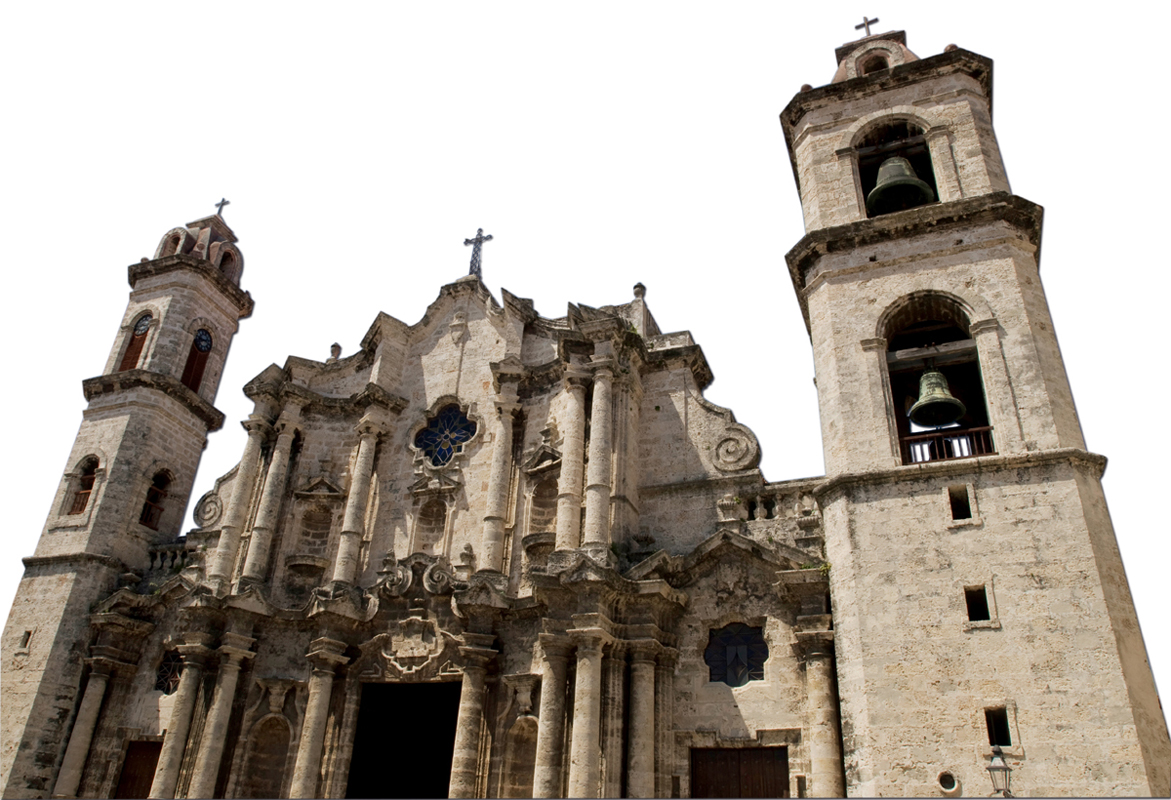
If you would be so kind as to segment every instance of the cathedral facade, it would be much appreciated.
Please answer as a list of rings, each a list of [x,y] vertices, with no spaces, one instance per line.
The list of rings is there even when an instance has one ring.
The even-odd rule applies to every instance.
[[[380,314],[353,355],[272,364],[243,388],[254,404],[241,461],[194,504],[195,529],[182,523],[207,435],[225,423],[213,404],[230,341],[253,307],[235,234],[218,214],[167,232],[152,258],[129,267],[130,298],[103,374],[83,382],[89,407],[4,631],[1,778],[4,797],[774,797],[1023,795],[1166,796],[1171,790],[1171,746],[1100,483],[1106,459],[1086,450],[1039,276],[1042,208],[1011,193],[991,122],[992,62],[960,48],[919,60],[900,31],[843,45],[831,84],[801,90],[780,115],[807,227],[785,260],[813,345],[827,475],[768,483],[758,468],[760,446],[752,431],[703,396],[712,372],[689,332],[661,332],[639,283],[627,302],[543,318],[526,298],[487,291],[477,271],[445,287],[415,325]]]

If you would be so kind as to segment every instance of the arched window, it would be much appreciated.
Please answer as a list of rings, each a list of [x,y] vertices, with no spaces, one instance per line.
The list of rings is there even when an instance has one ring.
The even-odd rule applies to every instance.
[[[548,532],[555,530],[557,503],[557,481],[553,478],[546,478],[537,485],[533,493],[530,506],[529,533]]]
[[[873,217],[934,202],[938,197],[933,165],[923,128],[907,120],[896,120],[880,124],[873,128],[855,145],[862,193],[868,217]],[[881,170],[883,180],[883,191],[877,192]],[[905,163],[896,162],[891,159],[902,159]]]
[[[200,328],[195,334],[182,375],[181,382],[195,393],[199,390],[209,354],[212,348],[212,338],[208,330]]]
[[[270,716],[256,725],[250,738],[248,764],[240,797],[250,798],[271,798],[284,796],[282,790],[286,772],[290,739],[289,724],[281,716]]]
[[[419,512],[416,527],[416,551],[428,554],[434,554],[437,546],[442,540],[446,529],[447,507],[442,499],[433,497],[424,504]]]
[[[469,420],[456,404],[451,404],[442,408],[435,417],[428,421],[427,426],[416,435],[414,445],[423,452],[433,466],[442,466],[450,462],[454,456],[462,451],[463,445],[473,437],[477,429],[476,423]]]
[[[891,314],[885,325],[887,348],[887,364],[903,463],[907,464],[991,454],[995,452],[979,366],[976,344],[970,334],[968,316],[958,302],[944,295],[927,294],[911,298]]]
[[[859,73],[862,75],[868,75],[883,70],[888,69],[890,65],[886,57],[880,54],[873,54],[865,59],[859,66]]]
[[[165,472],[159,472],[154,477],[148,490],[140,516],[139,523],[153,530],[157,530],[164,510],[164,502],[167,496],[167,489],[171,481],[170,476]]]
[[[117,371],[125,371],[136,368],[142,353],[150,326],[153,318],[151,314],[147,313],[138,318],[133,327],[131,336]]]
[[[83,513],[87,506],[95,484],[97,469],[99,465],[98,459],[91,456],[82,462],[80,475],[77,482],[77,488],[73,496],[68,514],[75,515]]]
[[[167,650],[156,672],[156,682],[154,687],[156,691],[160,691],[165,695],[173,694],[178,688],[180,681],[182,669],[182,657],[176,650]]]

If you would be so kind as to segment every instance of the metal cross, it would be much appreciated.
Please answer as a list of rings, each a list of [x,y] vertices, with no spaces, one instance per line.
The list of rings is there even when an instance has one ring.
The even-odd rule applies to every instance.
[[[481,252],[482,244],[493,239],[492,235],[483,236],[483,231],[481,227],[477,232],[476,237],[469,239],[465,239],[464,246],[473,245],[469,275],[474,275],[482,278],[481,261]]]
[[[870,19],[864,14],[863,23],[855,26],[856,31],[865,28],[865,36],[870,37],[870,25],[879,22],[879,18]]]
[[[217,215],[222,218],[222,210],[223,206],[230,204],[230,202],[222,198],[220,202],[216,204],[217,210]]]

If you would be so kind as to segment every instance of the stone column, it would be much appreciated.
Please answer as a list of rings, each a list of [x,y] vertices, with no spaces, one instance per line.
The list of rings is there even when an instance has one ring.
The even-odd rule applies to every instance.
[[[148,797],[168,800],[173,798],[186,745],[205,662],[211,651],[201,643],[182,644],[177,648],[182,656],[182,672],[169,722],[164,734],[163,744]],[[200,637],[188,636],[189,640]]]
[[[652,798],[656,796],[656,776],[655,761],[656,739],[656,664],[657,642],[641,642],[631,648],[630,685],[630,698],[627,796],[633,798]]]
[[[300,413],[285,413],[279,425],[280,429],[261,495],[260,505],[255,520],[241,581],[243,583],[262,583],[267,569],[272,537],[277,523],[285,489],[291,447],[296,431],[295,425]]]
[[[465,660],[460,699],[448,797],[453,798],[471,798],[476,796],[485,696],[485,680],[487,665],[497,652],[488,646],[494,639],[493,635],[485,634],[464,633],[463,638],[467,645],[459,648]]]
[[[313,667],[308,687],[308,696],[289,794],[290,798],[318,798],[317,784],[321,766],[322,751],[335,670],[349,660],[342,653],[347,646],[344,642],[322,637],[313,641],[306,657]]]
[[[496,404],[498,415],[498,422],[488,482],[486,513],[484,518],[481,545],[481,569],[501,572],[503,565],[503,544],[507,502],[511,469],[510,463],[513,445],[513,412],[520,408],[518,403],[499,400]]]
[[[641,389],[637,356],[631,353],[627,374],[624,379],[616,381],[613,388],[615,415],[612,425],[614,433],[613,457],[614,461],[613,482],[611,493],[612,513],[611,537],[614,542],[628,540],[639,533],[638,459]]]
[[[845,790],[838,717],[838,699],[834,690],[833,631],[797,632],[798,643],[804,650],[806,666],[807,704],[809,724],[810,797],[845,797]]]
[[[204,724],[203,733],[192,773],[192,779],[186,795],[193,798],[209,798],[213,796],[220,769],[220,765],[235,697],[240,669],[245,659],[252,658],[255,654],[250,650],[256,640],[236,633],[224,633],[219,651],[221,658],[218,678],[211,705]]]
[[[602,735],[602,749],[604,756],[604,771],[602,777],[603,797],[621,797],[621,781],[625,733],[624,687],[626,667],[625,654],[621,643],[615,642],[607,648],[603,661]]]
[[[207,571],[208,581],[217,592],[229,584],[233,575],[238,554],[241,531],[247,516],[260,463],[262,446],[272,428],[269,424],[254,414],[242,424],[248,433],[247,442],[224,514],[219,540]]]
[[[585,528],[583,534],[583,547],[594,560],[604,564],[610,562],[610,507],[611,485],[612,409],[612,359],[595,357],[594,389],[591,416],[591,431],[589,445],[589,460],[585,493]]]
[[[677,650],[664,648],[659,651],[656,665],[654,690],[655,694],[655,737],[656,741],[655,768],[656,796],[663,798],[672,797],[672,778],[675,768],[675,747],[673,714],[674,706],[674,671],[678,654]]]
[[[1012,381],[1008,371],[1000,336],[1000,326],[996,319],[983,319],[970,324],[970,333],[976,342],[980,369],[986,391],[986,399],[990,412],[994,447],[997,453],[1004,454],[1024,452],[1024,435],[1021,425],[1020,414]]]
[[[359,552],[365,528],[365,518],[379,430],[371,423],[365,420],[358,425],[360,436],[344,514],[342,530],[332,576],[332,582],[335,589],[356,585]]]
[[[91,669],[81,703],[74,721],[68,744],[52,794],[53,798],[72,798],[76,796],[100,712],[102,703],[115,662],[106,658],[87,659]]]
[[[597,798],[599,794],[599,759],[601,712],[602,664],[602,649],[609,636],[601,629],[587,629],[575,633],[574,638],[577,648],[574,712],[570,748],[570,764],[567,796],[574,798]]]
[[[585,382],[588,374],[570,367],[566,370],[565,382],[568,401],[565,410],[564,419],[559,420],[563,438],[561,467],[558,488],[556,532],[556,551],[571,550],[580,547],[581,502],[585,423],[584,408]]]
[[[539,635],[542,654],[542,670],[535,763],[533,798],[555,798],[561,795],[566,692],[567,694],[567,666],[569,642],[561,637],[544,633]]]

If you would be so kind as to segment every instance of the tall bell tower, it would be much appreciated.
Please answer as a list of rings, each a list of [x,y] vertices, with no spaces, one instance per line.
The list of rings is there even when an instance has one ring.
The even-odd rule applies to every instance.
[[[1039,273],[1042,208],[1011,193],[992,124],[992,61],[952,45],[939,55],[919,60],[898,31],[866,37],[837,49],[838,70],[829,86],[803,88],[780,115],[802,203],[806,233],[786,257],[814,351],[827,476],[821,495],[831,586],[845,768],[849,795],[958,795],[986,791],[988,764],[999,755],[1010,769],[1011,792],[1018,795],[1167,795],[1169,788],[1170,743],[1100,482],[1107,460],[1086,450]]]
[[[167,232],[153,257],[129,267],[130,298],[102,375],[82,381],[88,405],[35,553],[29,558],[3,636],[4,727],[0,762],[0,783],[5,797],[74,796],[81,766],[71,763],[65,746],[70,734],[101,706],[102,693],[88,687],[104,687],[111,671],[130,668],[130,655],[114,646],[91,647],[91,606],[148,569],[151,549],[176,540],[208,433],[222,427],[223,414],[212,406],[238,320],[251,314],[254,301],[238,287],[244,263],[233,232],[218,214]]]

